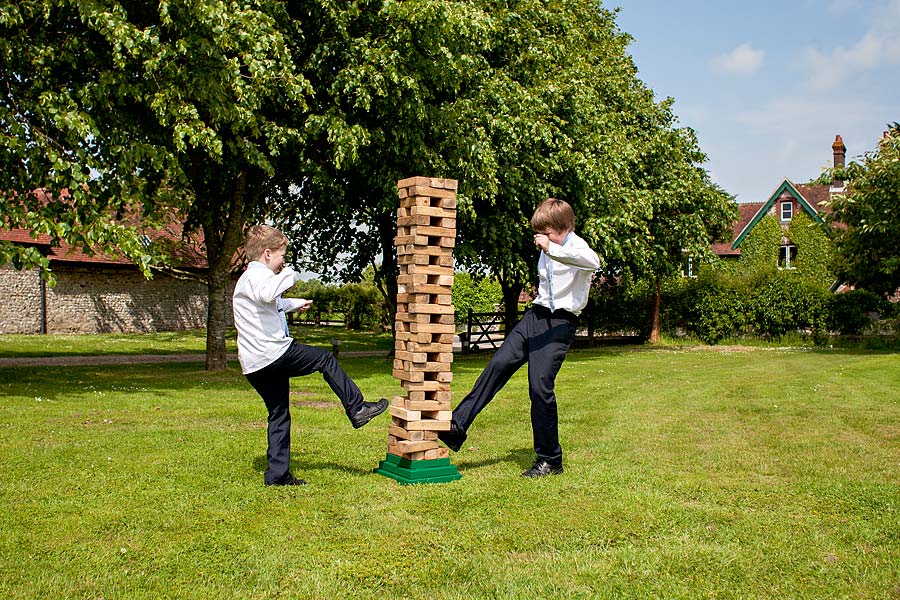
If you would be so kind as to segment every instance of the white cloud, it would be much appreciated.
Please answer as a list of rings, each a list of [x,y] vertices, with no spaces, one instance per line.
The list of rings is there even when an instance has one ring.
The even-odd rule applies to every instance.
[[[719,72],[738,75],[749,75],[758,71],[762,64],[765,54],[764,50],[754,50],[750,45],[745,43],[738,46],[728,53],[721,55],[710,61],[712,68]]]
[[[818,48],[809,47],[804,50],[801,57],[804,69],[808,74],[808,83],[814,91],[828,91],[836,88],[855,73],[875,70],[891,65],[900,64],[900,0],[891,0],[873,11],[871,24],[867,32],[849,47],[843,46],[832,47],[824,51]]]

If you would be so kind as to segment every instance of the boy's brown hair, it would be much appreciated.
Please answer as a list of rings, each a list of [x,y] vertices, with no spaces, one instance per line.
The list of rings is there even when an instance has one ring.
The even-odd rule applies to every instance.
[[[539,233],[543,233],[550,229],[557,231],[574,231],[575,227],[575,216],[572,207],[566,202],[562,200],[553,198],[547,198],[538,206],[531,219],[531,225],[534,231]]]
[[[244,250],[246,258],[252,261],[257,260],[261,257],[266,249],[273,250],[279,250],[288,246],[288,238],[279,230],[273,227],[265,225],[254,225],[249,228],[246,233],[244,245]]]

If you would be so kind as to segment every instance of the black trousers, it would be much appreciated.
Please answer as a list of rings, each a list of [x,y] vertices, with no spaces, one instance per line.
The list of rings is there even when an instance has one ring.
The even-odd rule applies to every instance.
[[[363,406],[363,397],[358,387],[343,370],[330,352],[293,341],[284,354],[271,364],[245,376],[263,399],[268,412],[268,446],[267,453],[268,467],[264,475],[266,484],[278,483],[289,474],[291,420],[289,398],[291,377],[308,375],[314,372],[321,372],[325,380],[340,400],[348,416],[356,413]]]
[[[524,363],[528,362],[528,375],[534,448],[538,458],[553,464],[562,464],[562,449],[559,442],[557,401],[554,390],[555,379],[575,336],[578,317],[565,311],[552,312],[544,307],[536,306],[524,315],[495,353],[469,393],[453,411],[453,420],[464,433],[477,416]]]

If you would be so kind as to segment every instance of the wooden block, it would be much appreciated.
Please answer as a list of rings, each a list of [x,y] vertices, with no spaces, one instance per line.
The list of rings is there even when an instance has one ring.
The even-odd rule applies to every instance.
[[[422,420],[411,421],[407,422],[406,429],[410,431],[416,430],[439,431],[450,431],[451,423],[450,419],[441,421],[430,419],[420,419]]]
[[[409,323],[410,332],[414,334],[446,334],[452,336],[455,332],[455,326],[452,321],[449,323],[421,323],[415,322]]]
[[[456,233],[455,229],[430,226],[417,226],[411,228],[410,234],[420,236],[439,237],[445,239],[455,239]]]
[[[395,438],[413,441],[421,441],[426,439],[426,434],[429,432],[421,431],[408,431],[404,428],[396,425],[391,425],[389,428],[389,435],[394,436]]]
[[[424,452],[423,460],[435,460],[449,457],[449,449],[444,447],[440,447],[433,450],[428,450]]]
[[[412,411],[392,405],[388,408],[391,415],[409,422],[415,422],[421,420],[421,411]],[[406,430],[411,430],[408,426]]]
[[[406,268],[406,274],[411,275],[417,275],[424,274],[434,276],[448,276],[452,278],[454,274],[452,267],[450,267],[439,265],[426,264],[410,264],[404,265]],[[448,285],[452,286],[452,279]]]
[[[392,372],[392,377],[399,380],[402,384],[404,382],[413,383],[420,383],[426,380],[425,374],[423,372],[416,370],[404,369],[394,369]]]
[[[452,411],[447,410],[445,411],[419,411],[423,419],[432,419],[440,421],[447,421],[451,420],[452,416]]]
[[[440,304],[433,304],[411,303],[407,306],[409,313],[421,314],[450,315],[454,314],[454,308],[452,304],[448,305]]]
[[[427,440],[419,441],[414,441],[402,440],[396,443],[404,452],[414,452],[430,450],[435,450],[439,447],[439,443],[436,441]]]
[[[454,195],[454,197],[449,197],[441,199],[440,205],[442,208],[453,209],[457,208],[457,199]]]
[[[406,294],[428,294],[430,295],[445,294],[452,288],[450,286],[431,284],[427,282],[427,274],[425,282],[410,282],[400,285]],[[410,277],[408,274],[406,277]]]
[[[397,186],[399,188],[406,188],[412,186],[427,186],[442,189],[456,190],[458,185],[458,180],[427,177],[421,176],[415,176],[407,178],[398,181]]]
[[[401,382],[401,387],[410,393],[410,398],[412,398],[412,391],[438,392],[444,391],[449,392],[449,385],[445,383],[434,381],[426,381],[422,382]]]
[[[443,188],[433,187],[429,185],[409,185],[411,186],[406,186],[407,196],[423,196],[431,198],[439,198],[443,199],[450,198],[456,198],[456,194],[455,190]]]
[[[426,216],[439,219],[455,219],[457,215],[456,209],[448,208],[428,206],[412,206],[398,209],[398,218],[410,216]],[[403,211],[402,215],[399,211]]]
[[[394,245],[399,247],[400,246],[410,245],[414,246],[418,245],[425,246],[429,245],[429,241],[427,236],[415,235],[407,235],[403,236],[396,236],[394,239]],[[441,243],[441,247],[452,247],[454,246]]]
[[[450,401],[422,400],[419,401],[407,400],[406,404],[406,408],[410,410],[429,411],[449,411],[451,407],[450,405]]]
[[[399,349],[396,345],[400,342],[395,342],[395,348],[399,350],[401,349],[411,353],[429,353],[447,354],[449,353],[452,358],[452,344],[432,343],[421,344],[413,341],[403,340],[404,347]],[[443,357],[437,359],[443,361]]]

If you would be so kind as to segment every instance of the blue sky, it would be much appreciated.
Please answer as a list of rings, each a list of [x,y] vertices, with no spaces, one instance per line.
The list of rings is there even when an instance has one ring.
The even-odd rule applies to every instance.
[[[744,2],[702,2],[694,0],[613,0],[605,4],[609,8],[621,7],[617,20],[619,27],[635,39],[629,49],[639,70],[639,78],[653,89],[658,99],[672,97],[680,125],[694,128],[710,161],[705,165],[718,184],[742,202],[765,201],[785,177],[798,184],[817,177],[832,161],[831,144],[839,133],[847,148],[848,162],[873,149],[889,122],[900,121],[900,0],[799,0]]]

